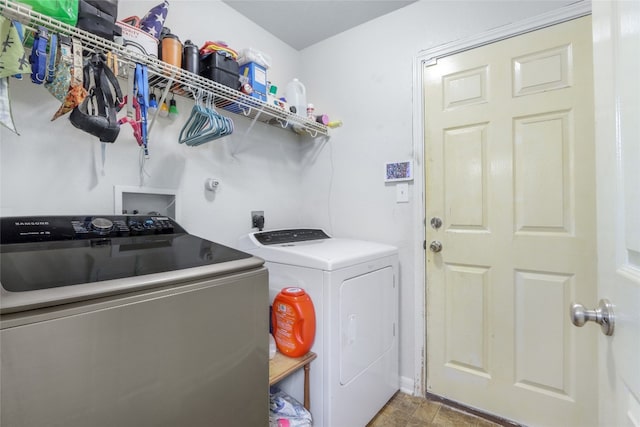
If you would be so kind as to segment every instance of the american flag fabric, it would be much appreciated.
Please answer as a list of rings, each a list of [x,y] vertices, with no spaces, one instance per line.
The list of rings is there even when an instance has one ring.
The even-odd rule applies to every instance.
[[[148,33],[154,37],[158,39],[160,35],[166,19],[168,11],[169,6],[169,2],[166,0],[164,2],[154,7],[144,16],[140,22],[140,29]]]

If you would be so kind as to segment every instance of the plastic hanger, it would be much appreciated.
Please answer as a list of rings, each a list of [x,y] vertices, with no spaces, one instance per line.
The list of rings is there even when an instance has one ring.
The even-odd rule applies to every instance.
[[[180,133],[179,142],[191,146],[197,146],[231,134],[234,130],[233,121],[226,117],[221,115],[214,109],[211,95],[207,96],[203,102],[202,97],[202,93],[199,91],[193,95],[195,102],[190,115]]]

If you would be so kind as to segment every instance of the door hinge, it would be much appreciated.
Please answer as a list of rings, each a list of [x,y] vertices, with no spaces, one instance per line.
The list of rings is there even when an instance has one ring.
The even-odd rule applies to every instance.
[[[423,250],[426,250],[427,246],[426,245],[426,240],[424,240],[423,243]]]

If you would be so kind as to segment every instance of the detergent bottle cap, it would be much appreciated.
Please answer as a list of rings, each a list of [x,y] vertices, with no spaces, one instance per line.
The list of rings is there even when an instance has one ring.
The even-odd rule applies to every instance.
[[[304,290],[298,287],[289,287],[282,289],[282,293],[291,296],[300,296],[305,294]]]

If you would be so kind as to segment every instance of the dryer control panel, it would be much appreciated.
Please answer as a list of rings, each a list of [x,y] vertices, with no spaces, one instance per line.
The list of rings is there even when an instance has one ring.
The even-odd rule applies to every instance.
[[[332,238],[320,229],[286,229],[284,230],[275,230],[255,233],[254,236],[259,243],[263,245],[271,245],[293,243],[314,240],[328,239]]]

